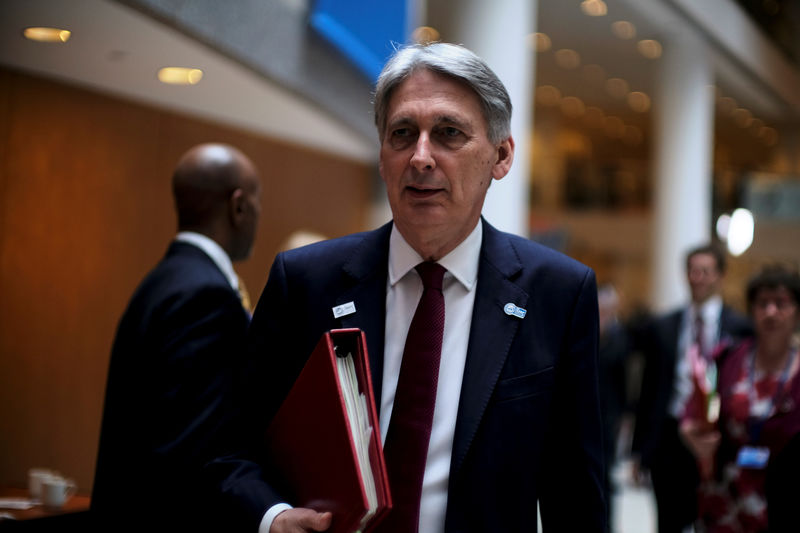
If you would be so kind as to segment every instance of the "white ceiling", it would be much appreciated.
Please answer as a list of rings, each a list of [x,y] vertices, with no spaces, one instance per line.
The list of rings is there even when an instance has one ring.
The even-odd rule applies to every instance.
[[[263,77],[158,22],[115,2],[106,0],[1,0],[0,5],[0,63],[26,71],[59,79],[166,108],[204,117],[364,161],[375,159],[377,140],[363,138],[342,127],[337,120]],[[157,70],[164,66],[192,66],[204,70],[202,82],[194,86],[168,86],[156,80]],[[23,38],[22,29],[28,26],[51,26],[72,30],[72,36],[66,44],[37,43]]]

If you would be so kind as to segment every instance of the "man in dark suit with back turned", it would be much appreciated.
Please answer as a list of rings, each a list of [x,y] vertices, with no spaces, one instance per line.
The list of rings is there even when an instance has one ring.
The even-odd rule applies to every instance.
[[[697,488],[700,481],[700,473],[695,459],[687,445],[679,435],[679,423],[693,389],[688,356],[689,349],[697,349],[703,357],[710,358],[723,348],[750,334],[752,330],[748,319],[724,304],[720,294],[726,266],[724,251],[713,245],[706,245],[690,250],[686,257],[686,272],[691,294],[691,302],[654,320],[648,329],[642,348],[645,358],[645,362],[633,441],[634,463],[634,476],[639,478],[639,473],[649,470],[656,499],[659,533],[679,533],[692,524],[697,516]]]
[[[597,300],[595,276],[590,269],[550,249],[494,228],[480,214],[490,181],[503,178],[511,167],[515,147],[510,132],[511,103],[503,84],[479,57],[457,45],[437,43],[402,48],[390,60],[378,80],[375,98],[376,120],[380,141],[380,172],[386,186],[394,220],[378,229],[291,250],[277,256],[255,313],[247,344],[256,364],[252,424],[256,439],[280,405],[321,335],[329,329],[359,327],[366,335],[372,373],[394,507],[377,531],[411,533],[536,531],[536,503],[540,503],[544,531],[603,532],[605,528],[601,431],[597,389]],[[248,532],[321,531],[330,526],[331,513],[290,507],[280,480],[269,475],[269,457],[258,462],[223,457],[212,465],[223,479],[223,500],[235,508],[228,517]],[[444,299],[444,320],[433,391],[416,391],[435,404],[415,431],[405,425],[409,400],[407,375],[416,375],[408,345],[424,293]],[[421,445],[422,462],[404,461],[406,452]]]
[[[250,316],[240,300],[239,281],[231,263],[250,256],[260,213],[260,181],[253,163],[237,149],[222,144],[203,144],[190,149],[179,161],[172,181],[179,231],[163,259],[139,285],[120,322],[111,356],[91,510],[99,531],[174,531],[187,526],[187,517],[198,517],[196,532],[208,521],[201,504],[203,496],[199,475],[205,462],[224,451],[220,445],[234,413],[231,396],[241,377],[243,347]]]

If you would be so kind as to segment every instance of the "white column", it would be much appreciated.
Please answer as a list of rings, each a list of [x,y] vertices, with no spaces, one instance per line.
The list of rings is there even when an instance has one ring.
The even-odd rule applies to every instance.
[[[438,27],[447,41],[462,44],[484,59],[504,84],[510,95],[513,107],[511,127],[516,147],[513,165],[508,175],[501,180],[492,182],[484,205],[483,214],[489,222],[502,230],[525,236],[529,236],[529,198],[530,160],[529,138],[532,134],[533,120],[532,94],[535,74],[534,51],[527,41],[527,36],[535,31],[538,0],[463,0],[451,3],[447,10],[448,20],[433,20],[429,22]]]
[[[654,178],[654,201],[651,305],[655,310],[662,311],[685,302],[689,296],[685,273],[685,254],[690,248],[708,242],[711,237],[713,130],[713,76],[705,44],[681,34],[664,43],[662,56],[659,61],[659,77],[654,96],[653,130],[654,148],[653,174]]]

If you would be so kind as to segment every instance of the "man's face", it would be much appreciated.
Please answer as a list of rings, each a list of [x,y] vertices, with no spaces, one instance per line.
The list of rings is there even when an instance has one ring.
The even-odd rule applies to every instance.
[[[257,231],[261,210],[261,198],[262,190],[260,180],[255,169],[248,161],[242,164],[242,179],[241,196],[239,220],[240,221],[234,243],[231,260],[236,261],[247,259],[251,254]]]
[[[689,258],[687,266],[687,276],[690,287],[692,300],[695,303],[702,303],[715,294],[719,292],[722,279],[715,257],[711,254],[705,253],[698,253]]]
[[[474,228],[479,218],[487,190],[492,179],[501,179],[509,170],[513,156],[513,139],[509,138],[495,145],[489,141],[486,122],[477,95],[464,84],[448,77],[425,70],[419,70],[393,90],[387,109],[386,129],[381,133],[380,172],[385,184],[395,223],[403,236],[421,254],[420,242],[438,241],[437,249],[443,255],[459,244]]]

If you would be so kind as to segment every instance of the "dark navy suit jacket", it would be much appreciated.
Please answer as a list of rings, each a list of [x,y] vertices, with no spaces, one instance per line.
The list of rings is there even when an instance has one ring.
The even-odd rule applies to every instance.
[[[473,316],[454,437],[446,518],[446,532],[504,532],[536,530],[536,503],[539,499],[545,531],[604,532],[605,522],[601,430],[597,388],[597,299],[594,273],[588,268],[552,250],[519,237],[501,233],[483,220],[483,235]],[[391,222],[381,228],[278,254],[255,312],[248,343],[257,368],[253,371],[261,397],[253,400],[259,433],[279,406],[321,335],[332,328],[361,328],[366,335],[377,405],[381,402],[388,254]],[[263,472],[237,461],[220,460],[213,465],[223,479],[223,492],[236,508],[235,516],[245,517],[244,531],[255,532],[265,509],[282,500],[279,480],[269,477],[269,458],[261,458]],[[332,308],[353,301],[356,313],[334,319]],[[528,310],[523,319],[504,313],[507,302]]]
[[[163,259],[145,278],[135,292],[119,324],[111,356],[92,501],[92,515],[102,522],[98,530],[118,530],[171,531],[173,523],[186,527],[196,515],[207,523],[207,512],[199,503],[203,497],[199,475],[205,462],[223,453],[230,419],[235,414],[233,393],[239,381],[249,316],[242,306],[238,296],[217,266],[203,251],[191,244],[174,241]]]

